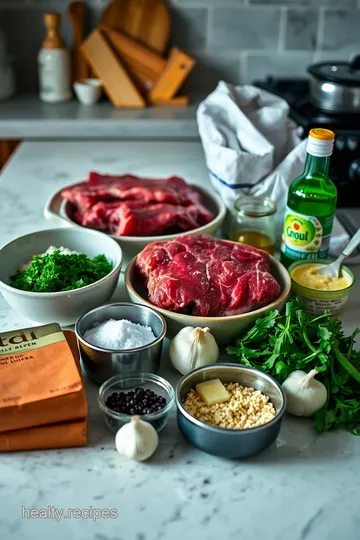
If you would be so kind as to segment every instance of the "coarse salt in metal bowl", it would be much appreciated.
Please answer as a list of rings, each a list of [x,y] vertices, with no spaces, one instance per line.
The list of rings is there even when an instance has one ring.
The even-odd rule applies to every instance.
[[[164,318],[152,308],[127,302],[120,302],[97,307],[86,313],[77,320],[75,327],[75,332],[79,342],[83,366],[88,376],[94,381],[101,384],[111,377],[117,375],[125,376],[131,373],[140,372],[156,373],[159,369],[163,343],[167,327]],[[141,325],[150,327],[155,337],[153,341],[143,346],[130,349],[113,349],[101,347],[92,344],[85,338],[85,332],[95,325],[102,323],[110,319],[120,320],[124,319]]]

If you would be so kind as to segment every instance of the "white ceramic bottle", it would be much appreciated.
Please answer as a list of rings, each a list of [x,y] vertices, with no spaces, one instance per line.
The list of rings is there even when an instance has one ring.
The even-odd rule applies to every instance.
[[[47,35],[43,42],[38,55],[38,67],[40,94],[40,99],[45,102],[55,103],[71,99],[72,95],[71,86],[70,54],[66,49],[65,44],[60,34],[59,28],[60,24],[60,13],[49,13],[44,15],[44,22],[47,29]]]

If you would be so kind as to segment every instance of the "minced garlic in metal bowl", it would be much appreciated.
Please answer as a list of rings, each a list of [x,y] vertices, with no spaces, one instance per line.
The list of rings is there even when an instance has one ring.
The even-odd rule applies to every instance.
[[[237,430],[252,428],[260,426],[269,422],[277,415],[273,404],[269,401],[269,397],[251,387],[244,387],[236,383],[223,383],[226,389],[230,395],[230,399],[226,402],[216,403],[212,405],[208,405],[202,400],[197,392],[193,389],[188,393],[183,403],[184,409],[190,414],[199,420],[211,426]]]

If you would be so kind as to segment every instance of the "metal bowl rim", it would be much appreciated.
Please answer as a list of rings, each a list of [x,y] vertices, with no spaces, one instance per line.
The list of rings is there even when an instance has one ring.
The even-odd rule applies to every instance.
[[[248,366],[232,363],[220,363],[216,364],[211,364],[195,369],[183,376],[178,383],[176,389],[176,404],[178,411],[186,417],[190,421],[197,426],[203,429],[207,429],[218,434],[228,434],[237,435],[240,433],[252,433],[261,431],[273,425],[281,419],[286,409],[286,395],[280,384],[270,375],[254,368]],[[270,381],[282,397],[283,402],[280,409],[272,420],[263,425],[251,428],[239,429],[231,429],[212,426],[199,420],[186,411],[182,405],[180,397],[180,389],[187,378],[194,373],[206,370],[210,367],[219,367],[224,366],[235,368],[240,368],[257,374]]]
[[[150,348],[163,340],[167,331],[167,325],[165,320],[161,313],[157,312],[156,310],[144,305],[130,302],[115,302],[117,303],[105,304],[96,307],[80,316],[75,323],[75,333],[78,340],[91,349],[99,352],[112,353],[125,353],[140,352]],[[109,349],[96,346],[90,343],[80,334],[79,325],[84,317],[105,307],[112,307],[115,306],[128,306],[147,309],[159,318],[162,324],[162,329],[160,334],[157,338],[146,345],[140,347],[128,349]]]
[[[119,413],[107,407],[102,396],[104,390],[104,386],[108,384],[109,385],[117,379],[117,382],[127,380],[136,377],[140,377],[158,385],[163,384],[169,396],[169,400],[165,407],[156,412],[142,415],[137,415],[142,419],[148,421],[157,419],[169,413],[175,401],[175,391],[171,383],[164,378],[156,374],[143,372],[136,372],[123,376],[121,375],[116,375],[106,380],[100,387],[98,393],[98,402],[99,406],[103,412],[114,419],[129,422],[131,419],[131,415]]]

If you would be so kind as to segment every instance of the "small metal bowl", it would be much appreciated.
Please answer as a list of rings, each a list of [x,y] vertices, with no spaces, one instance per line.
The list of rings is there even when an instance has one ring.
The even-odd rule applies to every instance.
[[[122,302],[101,306],[88,312],[78,319],[75,326],[75,332],[79,342],[83,366],[88,376],[94,381],[101,384],[116,375],[125,375],[136,372],[142,372],[157,373],[160,364],[163,340],[166,333],[166,323],[162,315],[150,308],[135,304]],[[138,348],[122,350],[101,348],[91,344],[84,338],[85,332],[93,327],[94,323],[101,323],[111,318],[117,320],[124,319],[147,326],[151,327],[156,339],[147,345]]]
[[[119,413],[107,407],[106,402],[107,398],[114,392],[126,392],[139,387],[152,390],[157,394],[165,398],[167,402],[164,408],[156,412],[140,416],[141,419],[151,423],[158,432],[164,428],[167,422],[169,412],[174,403],[175,397],[175,393],[171,384],[163,378],[157,375],[146,373],[141,373],[123,377],[118,375],[105,382],[99,389],[98,402],[101,409],[104,413],[106,423],[110,430],[115,432],[126,423],[130,422],[131,416]]]
[[[275,440],[279,432],[283,415],[286,407],[286,397],[280,385],[270,376],[258,370],[237,364],[214,364],[196,369],[184,376],[178,384],[176,392],[177,418],[179,429],[192,444],[205,452],[219,456],[233,459],[246,457],[257,453],[271,445]],[[190,415],[184,408],[182,403],[189,391],[195,388],[196,384],[218,377],[223,383],[238,382],[243,386],[252,387],[268,396],[275,407],[276,413],[275,418],[266,424],[254,428],[239,430],[228,429],[210,426]]]

